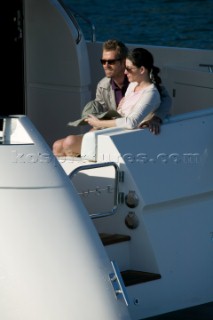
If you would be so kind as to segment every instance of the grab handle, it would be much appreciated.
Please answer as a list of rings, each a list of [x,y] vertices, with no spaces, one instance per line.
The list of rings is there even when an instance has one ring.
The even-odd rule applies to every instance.
[[[117,299],[122,298],[124,299],[126,305],[128,306],[129,304],[129,300],[125,286],[119,269],[116,262],[115,261],[111,261],[111,264],[114,272],[109,275],[112,285],[114,289],[115,293]]]

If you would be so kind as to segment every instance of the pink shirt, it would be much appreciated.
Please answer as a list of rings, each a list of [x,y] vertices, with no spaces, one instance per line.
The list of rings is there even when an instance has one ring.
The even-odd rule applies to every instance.
[[[122,118],[116,118],[116,127],[123,127],[128,129],[132,129],[137,128],[140,123],[149,115],[155,111],[159,106],[161,102],[160,95],[157,89],[154,84],[151,84],[145,88],[139,91],[135,92],[134,90],[138,83],[132,81],[128,87],[125,96],[119,105],[117,110],[122,116]]]

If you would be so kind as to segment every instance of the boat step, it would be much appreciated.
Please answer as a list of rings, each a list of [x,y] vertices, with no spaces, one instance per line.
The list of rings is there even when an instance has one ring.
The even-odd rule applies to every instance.
[[[121,273],[125,286],[128,286],[133,285],[150,281],[156,280],[161,278],[161,275],[159,274],[146,272],[134,270],[124,270],[126,271],[122,271]]]
[[[100,233],[99,235],[102,241],[102,242],[105,246],[113,244],[123,242],[132,240],[130,239],[132,238],[128,235],[118,234],[114,234]]]

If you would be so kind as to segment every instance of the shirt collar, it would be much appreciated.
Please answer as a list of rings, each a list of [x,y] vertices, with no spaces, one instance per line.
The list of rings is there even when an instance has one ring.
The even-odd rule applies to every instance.
[[[113,90],[117,90],[115,89],[119,90],[117,89],[122,90],[124,88],[128,88],[126,87],[130,84],[129,83],[127,76],[125,74],[125,76],[122,88],[119,88],[118,86],[112,78],[111,79],[111,85]]]

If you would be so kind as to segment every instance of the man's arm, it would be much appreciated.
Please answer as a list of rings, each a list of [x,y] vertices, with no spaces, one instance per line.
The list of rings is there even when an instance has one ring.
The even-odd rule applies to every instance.
[[[165,117],[169,115],[171,111],[172,105],[172,99],[169,94],[165,87],[163,86],[161,86],[161,103],[158,109],[154,112],[154,116],[158,117],[162,122],[165,118]]]

